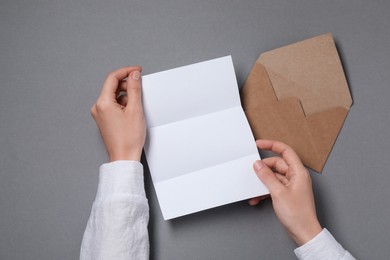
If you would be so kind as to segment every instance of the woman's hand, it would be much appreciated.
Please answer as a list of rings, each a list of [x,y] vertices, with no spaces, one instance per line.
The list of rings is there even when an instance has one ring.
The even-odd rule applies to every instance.
[[[133,67],[124,67],[110,73],[105,80],[100,96],[91,109],[91,113],[98,126],[109,156],[109,161],[124,160],[132,160],[139,161],[141,156],[146,136],[146,128],[141,97],[141,67],[137,66]]]
[[[323,230],[319,223],[317,218],[311,180],[309,173],[291,147],[281,142],[266,140],[257,140],[257,145],[260,149],[269,150],[281,155],[281,157],[270,157],[254,163],[254,169],[257,175],[269,190],[275,212],[280,221],[287,230],[289,234],[299,246],[304,244],[309,241]],[[249,201],[250,205],[257,205],[264,197],[253,198]]]

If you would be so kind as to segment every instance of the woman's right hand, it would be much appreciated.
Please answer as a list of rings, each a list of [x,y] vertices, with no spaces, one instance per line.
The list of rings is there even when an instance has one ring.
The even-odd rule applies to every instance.
[[[304,166],[294,150],[286,144],[277,141],[265,140],[257,140],[256,143],[260,149],[271,151],[280,155],[280,157],[270,157],[255,162],[253,167],[257,175],[270,191],[270,195],[275,212],[280,221],[294,241],[300,246],[309,241],[323,230],[317,219],[311,179],[308,171]],[[264,197],[253,198],[249,201],[250,205],[257,205]]]

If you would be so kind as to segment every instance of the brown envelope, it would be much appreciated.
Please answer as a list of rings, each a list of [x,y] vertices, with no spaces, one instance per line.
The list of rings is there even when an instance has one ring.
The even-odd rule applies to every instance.
[[[242,104],[256,139],[270,139],[279,140],[292,146],[302,160],[304,164],[318,172],[321,172],[352,104],[352,100],[349,89],[337,51],[333,38],[331,34],[326,34],[260,54],[259,58],[254,65],[241,91]]]

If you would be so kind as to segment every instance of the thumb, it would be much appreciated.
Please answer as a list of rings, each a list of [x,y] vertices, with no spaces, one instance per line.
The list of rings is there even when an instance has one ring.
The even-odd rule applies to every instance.
[[[141,95],[141,76],[140,71],[137,70],[132,72],[131,73],[128,78],[127,83],[127,96],[128,100],[127,103],[127,107],[133,107],[131,108],[142,106]]]
[[[259,160],[254,163],[253,167],[255,171],[256,174],[259,178],[269,190],[271,194],[271,195],[278,189],[284,188],[283,187],[283,186],[272,171],[265,163],[260,160]]]

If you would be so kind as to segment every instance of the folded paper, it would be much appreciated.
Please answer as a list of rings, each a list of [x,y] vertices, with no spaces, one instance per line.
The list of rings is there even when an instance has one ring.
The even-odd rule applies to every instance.
[[[241,91],[242,104],[256,139],[273,139],[283,141],[294,148],[302,160],[304,164],[318,172],[322,171],[325,164],[352,104],[352,100],[349,89],[332,35],[326,34],[260,54],[259,58],[254,65]]]
[[[142,80],[143,86],[143,100],[145,116],[147,123],[147,137],[144,150],[162,213],[165,220],[234,202],[266,194],[269,192],[255,174],[252,167],[254,161],[260,159],[251,130],[241,105],[237,83],[231,56],[221,58],[182,67],[144,76]]]

